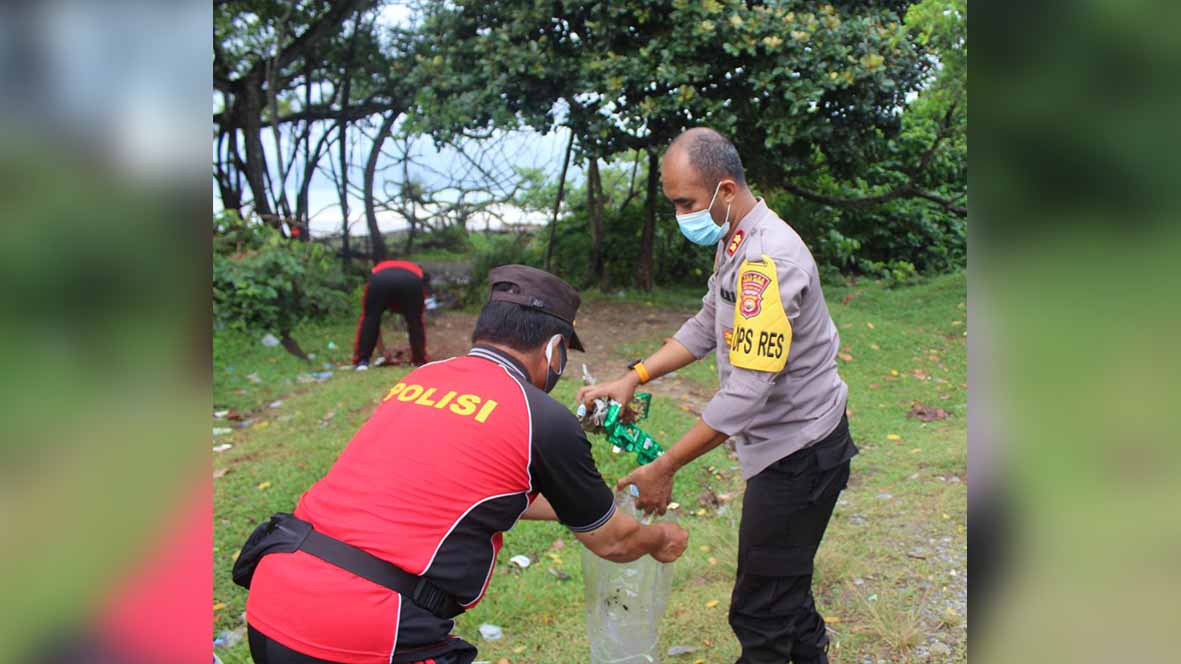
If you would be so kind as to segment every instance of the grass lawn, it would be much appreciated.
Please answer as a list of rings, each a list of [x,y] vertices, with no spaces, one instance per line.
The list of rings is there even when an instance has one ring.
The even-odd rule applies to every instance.
[[[967,424],[966,285],[963,274],[938,277],[913,286],[891,290],[870,282],[825,289],[842,341],[841,373],[850,387],[851,429],[862,453],[854,459],[852,483],[839,502],[817,559],[816,600],[832,629],[834,662],[893,661],[966,661],[966,428]],[[244,414],[231,433],[214,436],[213,443],[233,446],[215,455],[214,615],[216,632],[241,628],[246,594],[229,580],[233,556],[254,525],[275,511],[290,511],[302,493],[323,474],[384,394],[408,369],[394,368],[358,373],[340,370],[322,382],[309,382],[305,375],[348,362],[356,319],[305,326],[296,335],[304,349],[317,355],[311,366],[243,335],[219,332],[214,339],[214,404]],[[458,620],[456,631],[481,649],[480,660],[526,663],[584,662],[588,654],[579,544],[566,530],[554,523],[522,522],[505,536],[505,547],[484,602]],[[677,518],[690,532],[690,549],[675,565],[673,593],[664,622],[663,646],[687,645],[698,651],[671,661],[734,662],[739,651],[726,619],[735,566],[743,484],[735,460],[722,446],[678,474],[674,497],[681,505]],[[651,385],[655,398],[646,429],[667,446],[688,428],[717,385],[712,361],[707,360]],[[585,340],[609,350],[610,366],[589,367],[600,380],[617,374],[625,362],[655,348],[676,326],[658,332],[639,326]],[[660,309],[673,320],[692,314],[701,292],[679,291],[587,295],[596,307]],[[604,441],[595,440],[595,456],[604,475],[611,483],[631,469],[631,457],[612,454]],[[562,403],[573,403],[579,366],[572,362],[572,375],[553,392]],[[226,663],[251,661],[245,643],[216,651]],[[506,637],[496,642],[480,642],[477,629],[481,623],[500,624]],[[917,403],[947,415],[928,422],[907,415]],[[509,555],[527,554],[535,563],[523,571],[508,564]],[[212,427],[228,427],[226,420],[213,420]],[[550,569],[570,575],[563,582]]]

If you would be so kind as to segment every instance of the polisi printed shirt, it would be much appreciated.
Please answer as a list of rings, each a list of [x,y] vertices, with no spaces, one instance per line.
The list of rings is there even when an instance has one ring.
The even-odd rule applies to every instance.
[[[829,314],[814,259],[798,234],[761,201],[742,219],[728,244],[718,246],[714,269],[700,311],[680,327],[674,338],[699,359],[716,349],[720,388],[704,409],[701,419],[712,428],[737,438],[737,451],[744,478],[749,479],[776,461],[825,437],[834,430],[844,414],[848,388],[837,373],[836,356],[840,345],[839,334]]]
[[[574,532],[592,531],[607,522],[615,510],[613,496],[594,464],[589,443],[571,412],[528,381],[525,369],[516,360],[492,348],[477,346],[468,355],[421,366],[392,387],[325,476],[302,496],[295,513],[323,533],[363,549],[414,574],[425,576],[468,608],[475,607],[487,590],[504,532],[512,527],[539,493],[550,501],[560,521]],[[329,661],[381,664],[400,661],[427,646],[447,641],[454,622],[433,616],[392,591],[302,552],[266,555],[257,568],[246,608],[250,625],[289,648]]]

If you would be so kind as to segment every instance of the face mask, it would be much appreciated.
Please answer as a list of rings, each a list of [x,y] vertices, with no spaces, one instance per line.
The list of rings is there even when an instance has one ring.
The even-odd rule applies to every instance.
[[[543,388],[545,392],[549,393],[555,387],[564,371],[567,361],[567,351],[564,337],[561,335],[555,335],[549,342],[546,349],[547,372],[545,384]],[[552,362],[555,345],[558,349],[559,353],[559,366],[556,372],[552,367]]]
[[[708,206],[704,209],[686,214],[677,214],[676,218],[681,231],[685,237],[694,243],[703,246],[716,245],[727,230],[730,211],[730,207],[728,203],[724,225],[719,226],[715,223],[710,213],[719,191],[721,182],[719,182]]]

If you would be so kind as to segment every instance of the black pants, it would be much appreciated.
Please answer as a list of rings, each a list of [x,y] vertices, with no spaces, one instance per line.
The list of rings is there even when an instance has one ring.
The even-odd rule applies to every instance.
[[[398,311],[406,319],[413,363],[417,366],[428,361],[424,317],[424,293],[422,280],[412,272],[398,268],[387,268],[371,275],[365,289],[362,306],[363,310],[359,320],[354,349],[353,364],[368,362],[374,350],[380,331],[381,316],[387,308]]]
[[[248,625],[248,635],[251,657],[256,664],[336,664],[329,661],[312,657],[288,648]],[[395,657],[395,662],[407,662],[414,661],[418,664],[470,664],[476,656],[476,649],[465,642],[453,638],[459,644],[453,651],[438,655],[423,654],[424,659],[417,659],[417,655],[406,653],[411,659],[401,656]],[[424,653],[429,653],[429,649],[424,649]]]
[[[747,481],[739,539],[738,568],[729,619],[743,650],[737,664],[827,663],[825,622],[816,609],[812,595],[813,561],[841,490],[848,484],[851,457],[858,452],[849,432],[847,419],[843,418],[834,431],[822,440],[780,460]]]

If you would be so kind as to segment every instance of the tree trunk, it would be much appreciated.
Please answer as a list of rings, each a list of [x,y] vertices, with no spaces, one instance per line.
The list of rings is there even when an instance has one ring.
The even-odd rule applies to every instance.
[[[310,208],[309,196],[310,174],[314,173],[314,165],[311,158],[311,144],[312,120],[309,116],[305,124],[304,161],[304,170],[305,180],[301,185],[297,200],[297,215],[301,230],[300,238],[304,243],[310,240]],[[305,85],[304,96],[305,108],[311,108],[311,95],[313,67],[311,57],[305,57]]]
[[[261,138],[262,93],[257,78],[252,76],[243,82],[242,92],[235,100],[235,107],[245,139],[246,165],[246,177],[252,191],[254,212],[268,223],[277,226],[270,203],[266,183],[267,161]]]
[[[603,247],[604,233],[603,208],[604,204],[602,190],[601,177],[597,158],[592,157],[589,162],[587,180],[587,198],[590,230],[592,243],[589,270],[591,281],[599,286],[601,290],[606,290],[606,275],[604,267]]]
[[[364,198],[366,217],[370,239],[372,259],[375,263],[385,260],[387,256],[387,248],[379,228],[375,209],[373,188],[376,168],[382,147],[398,115],[394,112],[390,112],[385,117],[371,148],[364,175]]]
[[[339,158],[340,166],[339,180],[338,184],[342,219],[342,258],[345,272],[348,273],[351,255],[349,235],[348,174],[347,135],[348,119],[343,111],[348,108],[351,90],[351,67],[355,49],[357,32],[359,28],[360,18],[354,20],[353,34],[350,40],[343,68],[341,103],[342,114],[338,121]]]
[[[650,291],[653,285],[652,268],[653,241],[655,221],[656,193],[658,185],[658,159],[656,153],[649,151],[648,164],[647,193],[645,211],[645,220],[641,235],[640,254],[636,274],[636,286],[645,291]]]
[[[567,171],[570,159],[575,136],[574,132],[571,128],[571,133],[565,153],[563,165],[560,176],[558,192],[556,197],[545,256],[545,269],[549,272],[551,265],[551,260],[555,240],[556,228],[560,208],[564,195],[564,189]]]
[[[309,358],[306,353],[302,350],[297,341],[291,337],[289,332],[285,331],[281,332],[280,339],[281,344],[288,353],[296,357],[307,361]]]

